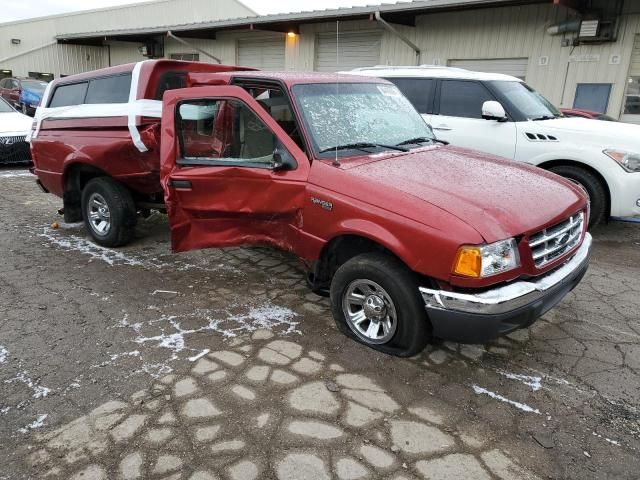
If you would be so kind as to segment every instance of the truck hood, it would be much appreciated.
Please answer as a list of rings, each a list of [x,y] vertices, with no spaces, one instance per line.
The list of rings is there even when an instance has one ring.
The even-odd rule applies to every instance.
[[[559,141],[564,141],[597,145],[600,150],[611,148],[632,149],[640,154],[640,125],[581,118],[558,118],[550,120],[532,121],[532,131],[538,131],[544,129],[557,136]]]
[[[587,201],[581,190],[558,176],[534,167],[528,166],[469,150],[449,146],[424,148],[405,154],[380,157],[372,156],[351,162],[344,162],[342,168],[355,176],[378,185],[380,193],[378,206],[388,209],[393,202],[393,195],[399,192],[421,199],[457,217],[475,229],[488,243],[519,235],[538,231],[548,225],[559,222],[585,206]],[[424,224],[426,219],[415,218],[414,212],[396,212]]]

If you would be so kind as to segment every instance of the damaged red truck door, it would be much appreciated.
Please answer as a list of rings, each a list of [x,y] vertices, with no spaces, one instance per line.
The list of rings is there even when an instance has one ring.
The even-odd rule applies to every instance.
[[[295,250],[299,230],[302,226],[302,212],[309,162],[305,155],[273,119],[244,89],[236,86],[213,86],[208,87],[173,90],[165,94],[162,121],[161,164],[161,179],[170,221],[173,250],[180,251],[211,247],[269,243],[287,250]]]

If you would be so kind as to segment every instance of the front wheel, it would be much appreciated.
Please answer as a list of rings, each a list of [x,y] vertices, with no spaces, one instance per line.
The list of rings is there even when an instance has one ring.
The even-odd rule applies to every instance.
[[[365,345],[388,354],[405,357],[414,355],[423,350],[430,338],[430,328],[424,304],[418,289],[418,284],[414,274],[403,263],[388,255],[373,253],[365,253],[350,259],[337,270],[332,280],[330,294],[333,315],[339,330],[351,338]]]
[[[589,228],[592,228],[606,220],[607,214],[607,197],[605,189],[600,180],[591,172],[583,168],[570,165],[561,165],[556,167],[552,167],[550,171],[568,179],[585,190],[589,198],[590,204],[590,209]]]
[[[108,177],[99,177],[89,181],[83,190],[81,200],[84,223],[91,236],[97,244],[106,247],[117,247],[127,244],[133,237],[137,220],[135,204],[131,194],[125,186]]]

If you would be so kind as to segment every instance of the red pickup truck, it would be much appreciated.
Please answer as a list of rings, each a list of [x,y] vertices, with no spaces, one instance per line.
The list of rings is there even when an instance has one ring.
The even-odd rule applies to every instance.
[[[216,65],[218,71],[196,72],[197,64],[185,66],[181,81],[166,86],[153,84],[156,73],[141,82],[140,70],[162,68],[174,72],[182,63],[159,61],[118,68],[132,76],[130,93],[112,111],[127,112],[126,121],[92,117],[109,110],[85,104],[58,111],[68,119],[57,119],[56,94],[61,85],[77,85],[89,76],[53,83],[43,101],[46,108],[38,110],[32,142],[35,170],[43,187],[64,197],[65,215],[82,216],[92,236],[102,245],[118,245],[131,238],[136,216],[161,189],[169,218],[174,251],[249,244],[267,244],[296,253],[307,267],[307,281],[314,291],[330,294],[334,317],[340,330],[357,341],[387,353],[405,356],[418,353],[432,336],[467,342],[482,341],[532,324],[577,285],[587,270],[591,238],[585,227],[589,206],[584,191],[550,172],[439,143],[428,126],[396,87],[384,80],[347,75],[242,71]],[[163,90],[161,109],[148,95]],[[152,117],[161,113],[160,127]],[[83,96],[89,98],[91,79]]]

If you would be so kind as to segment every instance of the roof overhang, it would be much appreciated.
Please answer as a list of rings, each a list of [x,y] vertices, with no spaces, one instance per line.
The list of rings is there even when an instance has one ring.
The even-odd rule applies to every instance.
[[[59,43],[70,43],[88,45],[100,45],[107,41],[122,41],[145,42],[164,35],[170,30],[176,35],[186,38],[214,38],[217,32],[233,30],[252,30],[282,32],[298,32],[300,25],[305,24],[337,21],[374,20],[375,12],[379,12],[387,22],[403,25],[415,26],[416,17],[420,15],[450,11],[544,3],[552,4],[555,0],[429,0],[399,3],[303,12],[247,17],[208,22],[134,29],[111,30],[62,34],[55,37]]]

